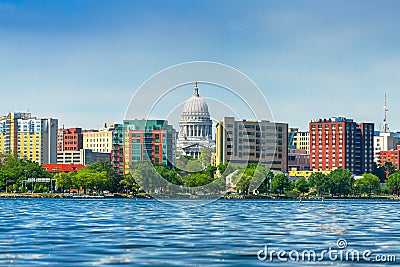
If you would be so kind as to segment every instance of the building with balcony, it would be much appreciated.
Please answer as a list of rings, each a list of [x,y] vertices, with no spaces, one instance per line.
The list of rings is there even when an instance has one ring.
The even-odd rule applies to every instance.
[[[6,116],[0,118],[0,151],[4,154],[11,154],[16,156],[21,159],[25,159],[33,161],[39,164],[56,163],[57,161],[57,138],[58,120],[50,118],[42,118],[32,117],[31,113],[18,113],[15,112],[7,114]]]
[[[123,124],[115,124],[115,125],[112,137],[112,145],[111,158],[111,162],[114,168],[114,171],[120,175],[123,175],[125,171],[125,167],[124,146],[124,128]]]
[[[150,160],[155,163],[170,166],[175,166],[176,132],[172,125],[169,125],[167,120],[123,120],[124,145],[123,149],[124,155],[124,173],[128,173],[133,163],[137,162],[141,162],[145,160]]]
[[[321,119],[310,122],[309,126],[310,138],[310,169],[331,170],[335,168],[340,168],[349,169],[354,175],[361,175],[366,172],[372,172],[373,168],[373,147],[374,123],[358,123],[352,120],[341,117],[335,117],[327,119]]]

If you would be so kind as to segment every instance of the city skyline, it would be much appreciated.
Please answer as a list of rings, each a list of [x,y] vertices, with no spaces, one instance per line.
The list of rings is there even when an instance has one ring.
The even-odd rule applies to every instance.
[[[0,4],[0,63],[2,100],[1,114],[16,111],[30,111],[41,117],[60,118],[60,126],[70,127],[99,128],[105,123],[122,122],[129,100],[144,81],[157,72],[169,66],[189,61],[204,60],[219,62],[229,65],[245,73],[259,86],[269,102],[276,121],[286,122],[305,131],[310,120],[322,117],[341,116],[353,118],[358,121],[374,122],[379,130],[383,120],[383,95],[388,94],[388,122],[392,131],[400,130],[400,117],[394,111],[395,101],[400,95],[397,89],[400,79],[396,71],[400,66],[400,55],[397,48],[400,40],[397,30],[400,20],[397,15],[399,1],[387,1],[383,4],[371,1],[326,1],[319,3],[307,1],[299,1],[295,4],[283,1],[257,1],[246,3],[241,1],[216,3],[209,1],[190,3],[184,1],[154,2],[149,3],[124,1],[112,4],[105,1],[93,3],[82,1],[58,1],[53,3],[44,1],[5,1]]]

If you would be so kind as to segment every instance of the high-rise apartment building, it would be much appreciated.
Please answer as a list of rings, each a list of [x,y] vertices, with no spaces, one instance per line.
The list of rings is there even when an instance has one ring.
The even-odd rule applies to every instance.
[[[34,161],[40,164],[55,163],[57,162],[57,138],[58,120],[50,118],[42,118],[32,117],[31,113],[10,113],[0,119],[0,150],[5,154],[12,154],[20,158]]]
[[[175,163],[175,158],[176,130],[165,120],[123,120],[124,142],[124,155],[125,173],[129,172],[129,168],[131,167],[132,163],[139,162],[149,159],[154,163],[163,164],[169,166],[173,166]]]
[[[232,117],[225,117],[217,123],[216,136],[216,156],[215,165],[222,163],[229,162],[237,164],[255,163],[259,163],[267,165],[272,169],[279,170],[283,172],[287,172],[288,144],[288,124],[284,123],[275,123],[267,121],[255,121],[245,120],[239,121]]]
[[[334,168],[342,168],[349,169],[354,175],[361,175],[366,172],[372,172],[373,168],[373,145],[374,123],[357,123],[352,120],[341,117],[327,119],[321,119],[310,122],[309,126],[310,136],[310,169],[331,170]]]

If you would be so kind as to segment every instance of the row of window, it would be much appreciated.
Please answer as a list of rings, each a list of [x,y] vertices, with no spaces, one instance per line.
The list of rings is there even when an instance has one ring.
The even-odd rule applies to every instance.
[[[108,138],[100,138],[95,139],[84,139],[84,142],[108,142],[111,140]]]

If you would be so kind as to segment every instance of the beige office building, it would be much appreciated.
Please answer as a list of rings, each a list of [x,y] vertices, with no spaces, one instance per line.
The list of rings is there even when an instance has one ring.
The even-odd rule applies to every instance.
[[[111,153],[112,147],[113,130],[114,131],[115,131],[115,127],[113,124],[108,127],[106,125],[98,130],[87,130],[83,132],[83,149],[89,149],[95,152],[107,153]]]
[[[268,166],[272,169],[287,172],[288,144],[288,124],[284,123],[274,123],[267,121],[242,121],[236,120],[232,117],[225,117],[217,123],[216,138],[216,154],[215,165],[222,163],[229,162],[237,164],[255,163],[259,162]]]

